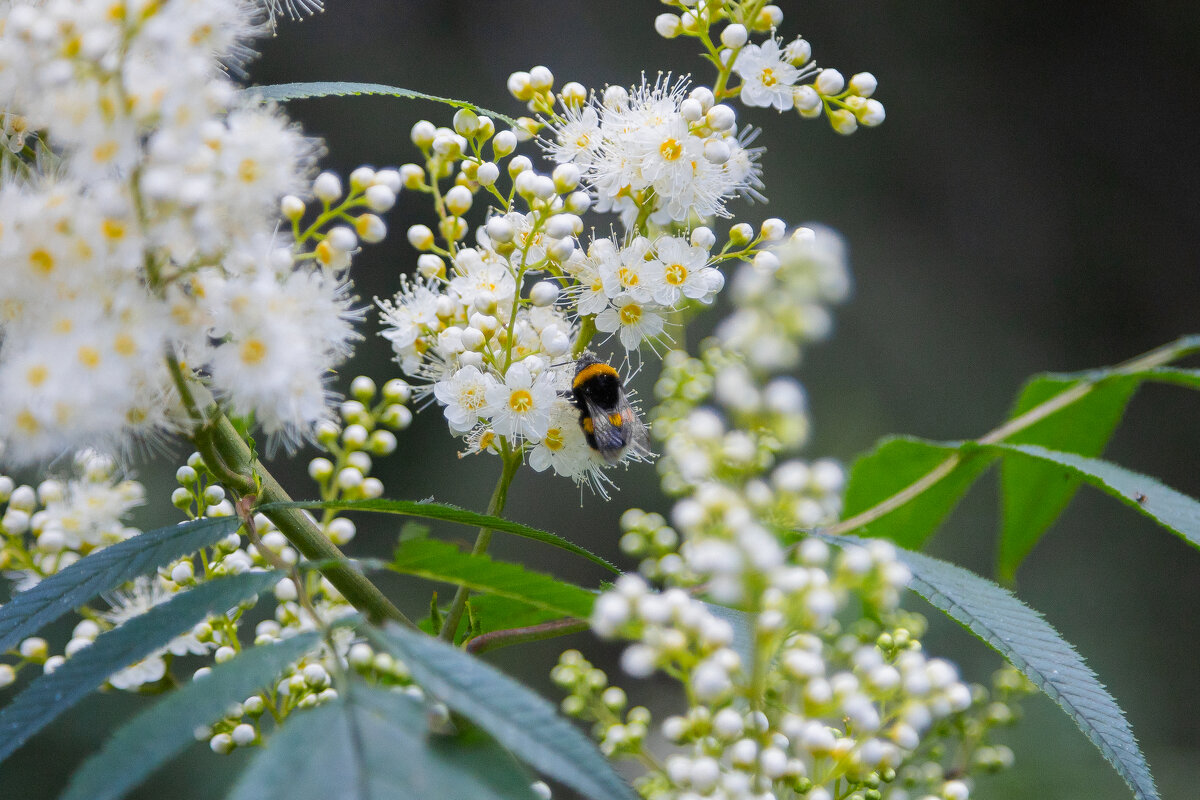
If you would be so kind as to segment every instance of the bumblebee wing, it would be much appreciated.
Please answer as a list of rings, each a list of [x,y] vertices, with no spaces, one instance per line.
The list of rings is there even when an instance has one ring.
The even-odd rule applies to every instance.
[[[592,426],[592,436],[595,442],[595,448],[609,464],[615,464],[631,452],[640,460],[649,454],[647,433],[646,427],[628,401],[622,391],[617,404],[607,409],[592,401],[590,397],[584,396],[587,414]]]

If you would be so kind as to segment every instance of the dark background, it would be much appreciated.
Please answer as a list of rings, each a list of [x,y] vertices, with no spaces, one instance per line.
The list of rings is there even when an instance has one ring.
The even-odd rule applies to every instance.
[[[875,72],[889,117],[883,127],[842,139],[821,123],[739,107],[740,119],[764,126],[769,207],[733,210],[752,223],[768,215],[827,223],[847,236],[857,292],[838,313],[835,338],[811,349],[801,375],[810,394],[815,435],[806,455],[851,459],[888,432],[947,439],[979,436],[1002,419],[1022,379],[1037,371],[1078,369],[1118,362],[1196,329],[1198,187],[1196,85],[1200,6],[1186,2],[1000,3],[816,1],[784,4],[783,36],[806,35],[821,65]],[[515,115],[521,109],[503,90],[509,72],[545,63],[561,82],[630,84],[659,70],[710,77],[689,40],[663,41],[652,32],[656,2],[331,2],[329,12],[299,24],[283,24],[250,71],[254,81],[355,80],[387,83],[465,99]],[[1078,648],[1123,705],[1167,800],[1200,797],[1199,552],[1107,498],[1086,488],[1019,572],[1017,590]],[[1026,722],[1008,737],[1018,759],[1014,772],[978,786],[977,797],[1100,800],[1129,797],[1119,777],[1048,699],[1028,700]],[[447,125],[451,111],[420,101],[363,97],[294,101],[288,110],[330,148],[327,164],[345,174],[359,164],[394,165],[414,158],[407,131],[419,117]],[[1148,386],[1138,396],[1106,456],[1200,496],[1197,396],[1177,388]],[[564,481],[522,472],[510,497],[509,516],[558,531],[617,560],[615,519],[629,505],[666,511],[648,468],[622,476],[623,490],[609,503],[583,497]],[[499,465],[492,459],[459,459],[437,411],[421,414],[394,458],[378,472],[392,497],[440,499],[482,509]],[[145,702],[128,696],[96,695],[0,768],[0,797],[52,797],[68,773],[117,721]],[[986,574],[992,568],[996,525],[995,481],[984,479],[933,542],[931,551]],[[355,277],[363,297],[390,295],[415,259],[402,230],[433,216],[423,201],[409,197],[389,218],[394,235],[359,260]],[[247,754],[216,758],[199,746],[136,796],[207,799],[235,777]],[[926,648],[956,659],[971,679],[986,680],[998,657],[952,626],[935,621]],[[565,577],[593,583],[602,576],[539,546],[502,538],[494,552]],[[563,643],[497,653],[495,660],[556,697],[545,676]],[[171,519],[167,486],[145,465],[139,472],[159,502],[142,520],[147,526]],[[346,374],[392,375],[386,349],[372,342]],[[363,522],[356,552],[387,553],[396,531]],[[427,600],[426,587],[398,582],[415,614]],[[570,643],[599,658],[616,652],[579,636]],[[296,495],[309,493],[300,461],[287,476]]]

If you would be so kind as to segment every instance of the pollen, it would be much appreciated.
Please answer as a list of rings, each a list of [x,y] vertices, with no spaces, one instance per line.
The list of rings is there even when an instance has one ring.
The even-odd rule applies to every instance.
[[[77,356],[80,363],[87,368],[95,368],[100,364],[101,358],[100,351],[94,347],[84,345],[79,348],[77,352]]]
[[[638,273],[625,267],[623,267],[618,270],[618,276],[623,286],[630,286],[630,287],[639,285],[640,279]]]
[[[668,265],[665,269],[665,273],[664,277],[667,283],[674,286],[679,286],[684,283],[688,275],[688,270],[683,264],[676,263]]]
[[[55,263],[54,258],[46,249],[38,249],[31,252],[29,256],[30,263],[34,271],[43,274],[47,274],[54,270]]]
[[[49,373],[48,369],[43,365],[39,364],[30,367],[26,373],[26,379],[31,387],[37,387],[43,384],[48,377]]]
[[[623,325],[633,325],[639,322],[643,313],[641,307],[634,303],[630,303],[620,308],[619,313],[619,317]]]
[[[118,220],[110,219],[106,219],[102,224],[102,231],[105,237],[111,240],[118,240],[124,238],[126,231],[126,227],[124,223]]]
[[[667,161],[674,161],[680,158],[683,153],[683,147],[675,138],[668,138],[659,146],[659,152],[662,158]]]
[[[552,451],[557,451],[563,448],[564,442],[562,431],[558,428],[550,428],[542,440],[542,444],[548,449]]]
[[[774,75],[774,71],[770,68],[763,68],[761,75],[761,82],[766,87],[771,87],[778,83],[778,78]]]
[[[28,409],[24,409],[16,415],[16,425],[18,429],[27,434],[34,434],[38,432],[41,427],[32,413]]]
[[[516,413],[526,413],[533,409],[533,398],[531,393],[526,389],[517,389],[510,394],[509,403],[509,407]]]
[[[116,141],[110,141],[102,143],[94,148],[92,152],[93,160],[98,163],[106,163],[112,160],[117,154],[118,147]]]
[[[250,365],[260,363],[265,357],[267,353],[267,347],[261,340],[256,339],[249,339],[242,343],[240,350],[240,356],[243,362]]]
[[[237,173],[239,180],[245,183],[253,183],[259,179],[261,172],[257,162],[253,159],[247,158],[241,161],[238,167]]]
[[[128,334],[119,334],[113,342],[113,349],[119,355],[127,357],[136,353],[136,342],[134,338]]]

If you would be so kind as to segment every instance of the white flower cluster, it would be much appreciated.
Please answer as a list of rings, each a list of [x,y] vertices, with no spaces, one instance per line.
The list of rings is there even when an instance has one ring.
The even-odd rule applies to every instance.
[[[761,199],[760,148],[749,148],[750,131],[738,137],[736,115],[731,106],[717,103],[711,89],[702,86],[688,91],[688,80],[660,77],[653,85],[645,84],[630,91],[620,86],[608,86],[600,100],[594,96],[585,104],[566,103],[562,116],[550,122],[550,138],[544,145],[556,162],[576,164],[597,200],[596,211],[617,211],[628,229],[644,213],[656,224],[730,215],[724,206],[727,199],[741,195]],[[527,80],[513,94],[527,101],[533,96]]]
[[[636,781],[641,795],[652,800],[699,798],[742,800],[802,796],[827,800],[837,796],[903,799],[931,793],[966,797],[967,782],[947,779],[946,771],[920,747],[952,729],[967,729],[982,742],[989,726],[1010,720],[987,701],[986,691],[963,684],[951,663],[926,656],[907,625],[919,628],[921,620],[898,610],[898,596],[910,576],[890,545],[878,542],[845,550],[834,560],[826,544],[810,538],[803,543],[797,560],[770,576],[755,615],[734,615],[743,629],[740,642],[727,613],[719,618],[709,606],[678,588],[655,593],[641,578],[626,575],[596,601],[591,626],[600,635],[634,640],[620,658],[624,672],[641,679],[660,669],[682,681],[688,702],[686,713],[665,717],[657,729],[677,748],[665,756],[650,756],[644,745],[651,728],[650,712],[637,706],[621,719],[626,694],[574,651],[564,653],[551,677],[570,692],[562,705],[567,712],[596,722],[595,731],[606,754],[634,756],[655,766]],[[840,623],[848,610],[882,623]],[[987,759],[1004,758],[1001,750],[987,746]]]
[[[241,57],[254,37],[265,33],[263,10],[242,0],[175,0],[116,4],[102,0],[15,1],[0,7],[0,98],[10,150],[17,150],[25,170],[7,169],[0,191],[0,292],[5,308],[0,330],[0,440],[9,442],[8,458],[30,462],[93,443],[118,450],[134,438],[154,438],[177,426],[180,382],[199,377],[237,414],[254,414],[267,433],[295,437],[328,415],[327,372],[346,357],[357,334],[344,271],[359,243],[382,239],[385,227],[375,213],[391,207],[400,184],[396,172],[358,172],[346,196],[332,174],[308,182],[318,145],[301,134],[278,109],[236,89],[217,56]],[[310,191],[321,201],[313,226],[299,227],[307,206],[293,195]],[[281,201],[293,233],[277,234]]]
[[[774,108],[781,112],[795,108],[801,117],[811,119],[825,114],[834,130],[844,136],[852,133],[860,126],[875,127],[885,120],[885,107],[873,97],[878,81],[869,73],[856,73],[848,82],[838,70],[818,68],[813,61],[811,44],[800,36],[786,42],[774,35],[784,16],[780,6],[748,0],[732,3],[665,1],[678,11],[660,14],[655,21],[656,32],[668,39],[684,36],[698,38],[705,48],[707,57],[720,67],[718,99],[736,95],[745,106]],[[767,34],[759,44],[749,41],[754,34]],[[726,84],[735,74],[739,83],[726,88]],[[717,24],[722,26],[718,35],[714,35]]]
[[[35,489],[0,474],[0,545],[0,566],[18,592],[102,547],[140,534],[120,520],[145,497],[141,484],[131,480],[117,481],[114,459],[88,450],[75,457],[79,477],[64,480],[46,479]],[[247,541],[241,532],[232,533],[199,555],[177,560],[104,596],[106,607],[86,610],[61,654],[51,655],[49,643],[37,636],[20,644],[17,665],[0,664],[0,688],[15,679],[17,670],[33,663],[49,673],[99,636],[197,584],[221,576],[298,564],[300,556],[280,531],[261,513],[253,517],[259,544]],[[333,458],[313,458],[309,470],[324,500],[359,499],[381,495],[383,484],[371,474],[373,456],[388,456],[397,446],[394,432],[411,424],[410,387],[399,379],[388,381],[380,392],[369,378],[360,376],[351,383],[352,398],[340,404],[340,425],[327,420],[317,428],[317,444]],[[323,682],[313,677],[317,668],[332,669],[331,654],[321,649],[286,670],[277,694],[266,691],[206,730],[213,749],[222,752],[257,739],[257,718],[268,708],[274,718],[330,698],[328,674]],[[175,656],[212,654],[217,664],[232,657],[242,646],[238,639],[242,610],[208,619],[147,657],[108,677],[110,687],[129,691],[164,680]],[[326,579],[309,573],[300,587],[291,576],[280,580],[274,589],[274,618],[257,623],[254,642],[263,644],[320,627],[300,598],[302,592],[325,624],[355,611]],[[191,519],[233,516],[234,508],[198,453],[176,471],[177,488],[171,502]],[[355,538],[353,521],[327,509],[316,523],[334,544],[343,545]],[[352,642],[345,638],[337,656],[345,660]],[[256,735],[247,741],[245,728],[236,734],[239,725],[250,725]],[[209,670],[204,666],[194,674],[202,678]]]
[[[0,505],[4,506],[0,519],[0,569],[14,583],[14,591],[21,591],[62,570],[88,553],[129,538],[141,532],[122,521],[132,509],[145,503],[145,490],[141,483],[130,479],[121,479],[114,458],[88,449],[77,453],[72,461],[73,474],[64,479],[46,478],[35,487],[16,483],[10,476],[0,474]]]
[[[597,332],[616,337],[628,353],[665,340],[668,315],[691,304],[710,304],[726,282],[717,265],[726,260],[755,257],[777,226],[770,226],[719,249],[712,229],[697,224],[687,232],[652,229],[645,218],[623,233],[579,242],[585,226],[580,216],[594,206],[590,194],[582,189],[583,171],[574,163],[559,164],[548,174],[539,173],[528,157],[513,154],[519,139],[512,131],[495,132],[493,120],[465,110],[456,113],[453,128],[439,128],[424,120],[412,127],[412,139],[425,157],[425,165],[407,164],[399,169],[404,188],[433,195],[438,229],[416,224],[409,229],[408,240],[420,252],[417,278],[401,277],[401,289],[392,300],[378,300],[384,331],[405,374],[423,381],[417,395],[436,399],[452,432],[466,438],[469,452],[496,451],[508,458],[526,458],[535,470],[549,469],[604,492],[607,462],[645,457],[641,447],[628,447],[618,459],[607,458],[589,447],[580,423],[581,410],[569,397],[573,366]],[[464,217],[480,194],[489,195],[496,204],[468,247],[465,243],[469,227]],[[553,76],[540,67],[531,74],[552,94]],[[689,180],[674,181],[677,193],[691,191]],[[511,180],[511,189],[500,189],[501,167]],[[454,176],[453,186],[443,190],[439,179]],[[559,98],[567,108],[569,90],[566,86]],[[660,89],[646,89],[639,96],[649,97]]]

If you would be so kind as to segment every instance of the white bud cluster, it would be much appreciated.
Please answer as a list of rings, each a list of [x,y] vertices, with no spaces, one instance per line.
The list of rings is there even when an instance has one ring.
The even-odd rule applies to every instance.
[[[838,775],[867,790],[905,775],[905,786],[957,794],[967,787],[963,781],[944,782],[941,767],[920,754],[920,747],[942,721],[958,715],[974,736],[1003,717],[1004,703],[986,704],[986,691],[963,684],[953,664],[927,656],[906,627],[859,626],[855,635],[837,621],[848,608],[858,607],[867,619],[922,622],[897,610],[898,591],[910,577],[891,546],[881,542],[845,549],[835,557],[821,540],[807,539],[789,564],[779,566],[756,604],[758,614],[743,617],[747,641],[736,642],[732,625],[677,587],[656,593],[639,577],[626,575],[597,599],[590,625],[601,636],[632,641],[621,656],[622,671],[641,680],[662,669],[686,686],[689,708],[660,722],[660,733],[677,748],[659,762],[664,766],[643,778],[644,785],[661,787],[652,797],[684,797],[688,794],[748,800],[810,792],[807,796],[831,796]],[[612,721],[627,702],[625,694],[575,651],[567,651],[551,675],[569,694],[562,704],[566,713],[597,721],[596,733],[606,754],[640,754],[650,716]],[[976,759],[988,768],[1003,764],[1006,749],[986,747]],[[664,530],[661,519],[644,514],[640,524]]]

